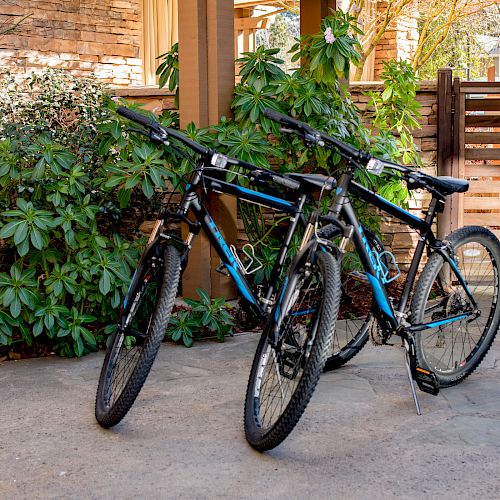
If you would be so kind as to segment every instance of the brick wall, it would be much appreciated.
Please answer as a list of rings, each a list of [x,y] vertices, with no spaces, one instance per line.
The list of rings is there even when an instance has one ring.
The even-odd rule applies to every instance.
[[[382,38],[375,48],[374,79],[378,80],[383,69],[383,62],[392,59],[410,61],[411,55],[415,52],[418,42],[418,12],[414,12],[416,8],[416,4],[406,6],[407,14],[414,14],[410,16],[401,16],[389,25]],[[387,8],[387,2],[378,2],[377,7],[379,12]]]
[[[140,57],[140,46],[142,33],[141,0],[10,0],[2,3],[0,10],[0,25],[10,23],[20,15],[33,14],[12,33],[0,37],[0,77],[7,69],[14,73],[21,74],[46,67],[63,68],[78,76],[94,73],[100,80],[115,85],[140,85],[142,81],[142,61]]]

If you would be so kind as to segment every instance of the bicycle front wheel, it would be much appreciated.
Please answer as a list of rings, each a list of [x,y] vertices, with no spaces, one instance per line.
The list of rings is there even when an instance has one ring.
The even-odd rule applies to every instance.
[[[104,428],[112,427],[122,420],[133,404],[149,373],[164,336],[177,291],[180,274],[180,257],[178,252],[173,246],[167,246],[161,259],[150,260],[145,263],[142,282],[128,299],[131,305],[125,329],[114,334],[106,354],[100,376],[96,398],[95,415],[98,422]]]
[[[339,307],[340,295],[340,275],[337,260],[330,253],[318,252],[290,272],[281,291],[277,302],[262,335],[254,358],[246,395],[244,423],[246,437],[251,446],[260,451],[272,449],[282,442],[293,429],[304,411],[317,384],[326,359],[326,347],[330,345]]]
[[[500,307],[498,302],[499,282],[500,243],[492,233],[484,227],[471,226],[462,228],[452,233],[447,239],[451,244],[455,253],[457,266],[477,304],[477,313],[471,316],[472,304],[456,275],[440,255],[435,253],[430,257],[415,288],[411,320],[412,324],[435,323],[434,327],[416,333],[415,339],[417,360],[420,366],[434,372],[441,387],[449,387],[457,384],[470,375],[480,363],[491,346],[500,323]],[[464,319],[454,321],[448,319],[459,317],[464,314]]]
[[[356,250],[351,241],[351,246],[347,248],[341,266],[341,291],[340,308],[329,354],[324,368],[325,372],[339,368],[353,358],[363,347],[367,343],[371,326],[374,319],[372,310],[373,298],[373,291],[366,275],[363,270]],[[363,226],[363,232],[371,250],[382,256],[380,261],[388,268],[387,258],[383,254],[385,248],[379,237],[367,227]]]

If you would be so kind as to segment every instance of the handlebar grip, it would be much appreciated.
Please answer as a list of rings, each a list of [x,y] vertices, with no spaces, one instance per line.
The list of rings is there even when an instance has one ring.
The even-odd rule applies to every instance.
[[[116,112],[120,115],[124,116],[124,117],[142,125],[148,128],[152,129],[156,131],[159,130],[159,124],[154,120],[136,112],[126,107],[119,106]]]
[[[211,150],[192,140],[184,134],[176,130],[164,127],[154,120],[136,112],[126,107],[120,106],[117,109],[117,113],[123,116],[152,130],[161,136],[166,138],[168,136],[172,137],[183,143],[200,155],[205,155],[210,154]]]
[[[299,189],[300,185],[300,183],[292,179],[286,177],[275,175],[271,175],[271,178],[274,183],[289,188],[293,190],[295,190]]]

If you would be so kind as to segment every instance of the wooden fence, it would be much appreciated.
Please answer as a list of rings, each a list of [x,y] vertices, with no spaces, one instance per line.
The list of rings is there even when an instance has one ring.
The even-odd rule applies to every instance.
[[[463,225],[480,225],[488,227],[500,237],[500,82],[474,82],[462,81],[458,78],[452,79],[451,70],[440,70],[438,77],[438,174],[469,179],[470,189],[466,194],[453,195],[451,205],[440,219],[439,232],[441,236]]]

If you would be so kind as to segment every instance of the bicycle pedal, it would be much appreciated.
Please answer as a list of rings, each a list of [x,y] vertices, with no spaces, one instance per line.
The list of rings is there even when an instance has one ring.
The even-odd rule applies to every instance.
[[[413,371],[413,377],[418,386],[421,391],[434,395],[438,394],[440,389],[438,381],[435,374],[428,370],[421,368],[417,366]]]

